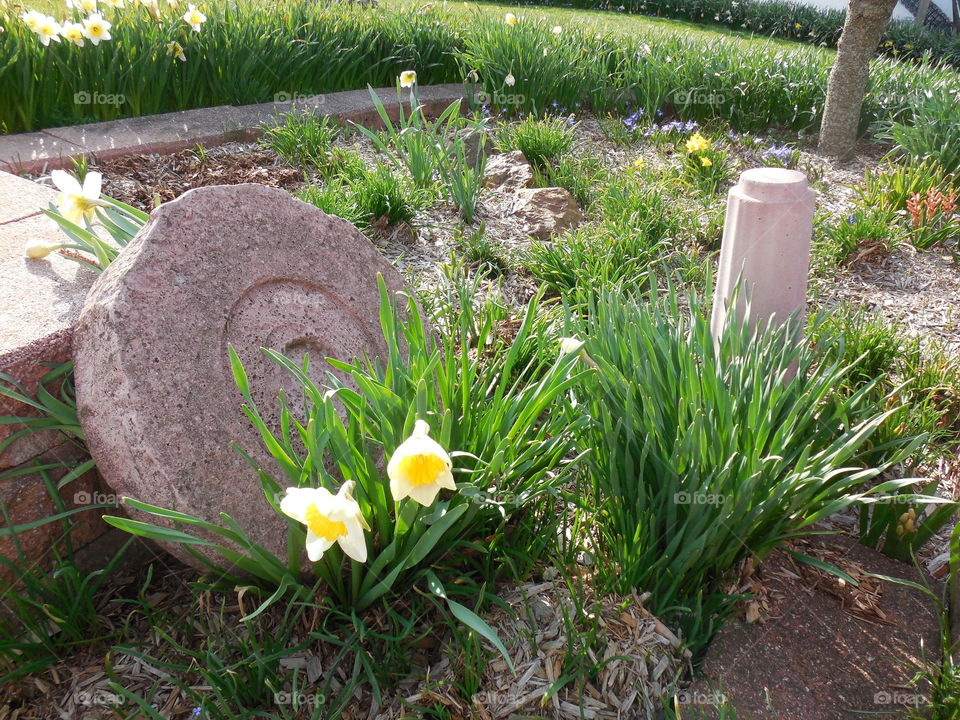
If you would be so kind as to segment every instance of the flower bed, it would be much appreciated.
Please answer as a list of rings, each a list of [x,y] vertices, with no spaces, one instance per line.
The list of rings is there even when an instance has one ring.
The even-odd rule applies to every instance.
[[[880,162],[878,148],[866,145],[853,170],[838,168],[783,130],[775,139],[632,105],[614,116],[571,115],[560,99],[551,115],[514,119],[487,106],[461,115],[457,102],[433,121],[414,109],[378,133],[295,113],[251,144],[80,165],[82,181],[60,171],[50,178],[62,193],[50,215],[65,229],[63,244],[28,247],[32,263],[59,252],[102,270],[142,226],[158,192],[173,195],[211,181],[244,182],[253,172],[329,212],[351,219],[406,273],[436,333],[421,323],[413,300],[398,311],[381,288],[385,363],[334,363],[352,382],[331,379],[328,394],[279,353],[270,354],[307,398],[304,407],[285,407],[279,432],[264,420],[237,355],[232,368],[248,414],[274,461],[262,466],[263,502],[288,524],[289,555],[281,558],[242,542],[243,529],[132,502],[140,511],[186,523],[176,530],[149,526],[111,513],[111,524],[135,534],[188,544],[196,527],[222,538],[221,552],[243,575],[213,571],[191,588],[197,572],[163,559],[145,573],[100,585],[64,559],[56,576],[21,566],[31,591],[13,607],[30,637],[7,625],[2,645],[17,702],[37,702],[31,681],[53,668],[82,678],[54,702],[67,713],[91,706],[214,718],[265,710],[284,717],[367,716],[373,703],[391,718],[407,703],[421,713],[549,711],[551,718],[575,717],[580,707],[602,714],[670,706],[679,670],[738,608],[735,593],[767,553],[828,522],[901,559],[915,552],[938,574],[955,506],[931,498],[949,493],[960,381],[949,318],[935,328],[900,327],[895,303],[881,317],[833,304],[838,289],[857,302],[850,276],[883,275],[884,263],[946,264],[956,243],[950,174],[900,155]],[[810,324],[811,344],[790,345],[784,331],[757,338],[732,325],[716,346],[701,296],[720,237],[724,194],[740,170],[768,164],[802,168],[821,192],[824,213],[816,222],[814,308],[831,309]],[[926,277],[930,304],[960,293],[955,272]],[[99,671],[104,649],[110,649],[106,678],[73,671],[82,662]],[[522,201],[539,197],[565,203],[545,215]],[[418,76],[409,71],[396,89],[416,100]],[[62,630],[44,635],[53,613]],[[531,606],[529,623],[516,615]]]

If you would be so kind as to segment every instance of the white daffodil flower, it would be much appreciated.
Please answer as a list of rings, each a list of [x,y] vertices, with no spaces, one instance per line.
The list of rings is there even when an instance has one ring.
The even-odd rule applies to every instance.
[[[85,45],[84,27],[79,23],[71,22],[67,21],[61,26],[61,36],[68,41],[80,47]]]
[[[187,12],[183,15],[182,19],[189,25],[190,25],[194,32],[200,32],[202,24],[207,20],[206,15],[199,11],[193,4],[189,4]]]
[[[57,203],[60,214],[69,221],[79,225],[85,218],[88,223],[92,223],[95,217],[96,207],[104,204],[99,200],[102,183],[102,175],[98,172],[91,171],[86,174],[83,185],[73,176],[62,170],[55,170],[50,174],[54,184],[60,191]]]
[[[388,463],[387,472],[390,482],[391,494],[396,502],[408,496],[425,507],[432,505],[441,488],[456,490],[456,485],[452,473],[452,462],[446,451],[435,441],[429,437],[429,426],[424,420],[417,420],[412,435],[397,448]]]
[[[37,33],[41,24],[46,18],[44,14],[35,10],[22,13],[21,18],[31,31]]]
[[[49,46],[51,41],[60,42],[60,25],[53,17],[45,16],[39,21],[35,32],[44,46]]]
[[[417,80],[417,72],[412,70],[402,71],[399,77],[401,88],[410,88],[414,86]]]
[[[112,39],[109,30],[113,26],[98,13],[94,13],[85,19],[83,21],[85,35],[94,45],[98,45],[102,41],[106,41]]]
[[[512,13],[506,13],[505,18],[505,23],[510,26],[516,26],[518,21],[516,16]]]
[[[512,73],[508,73],[504,80],[504,82],[507,86],[511,87],[515,85],[515,78]]]
[[[307,526],[306,547],[308,558],[313,562],[319,561],[328,549],[337,543],[346,555],[359,562],[365,562],[367,558],[367,548],[364,531],[370,529],[361,512],[359,505],[352,496],[354,481],[348,481],[343,484],[336,496],[324,488],[288,488],[280,503],[282,513]]]

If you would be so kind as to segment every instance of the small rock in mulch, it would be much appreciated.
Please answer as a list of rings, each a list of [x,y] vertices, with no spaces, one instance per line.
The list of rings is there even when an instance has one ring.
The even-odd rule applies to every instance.
[[[534,181],[534,173],[532,167],[521,151],[513,151],[492,156],[487,162],[484,174],[484,186],[493,189],[516,189],[532,187]]]
[[[549,188],[525,188],[519,190],[511,213],[519,222],[525,234],[535,239],[546,239],[562,231],[579,225],[583,220],[583,215],[575,198],[564,188],[553,187]]]
[[[758,601],[763,610],[761,620],[749,624],[737,618],[715,638],[702,667],[703,675],[681,697],[693,718],[699,710],[709,715],[720,696],[728,698],[740,719],[841,720],[876,716],[904,709],[905,705],[924,706],[925,686],[910,683],[917,669],[927,662],[938,662],[940,649],[940,617],[931,599],[916,589],[870,577],[869,572],[927,584],[939,593],[938,582],[920,577],[915,568],[883,555],[844,535],[805,541],[796,551],[823,559],[861,582],[856,588],[834,576],[794,560],[784,552],[776,551],[763,562],[752,582],[754,592],[762,585]],[[757,617],[757,605],[748,605],[747,614]]]
[[[253,183],[289,189],[304,183],[303,171],[283,164],[275,153],[249,144],[230,144],[202,152],[189,150],[167,155],[134,155],[99,163],[98,169],[104,176],[103,193],[145,211],[150,211],[158,203],[173,200],[189,190],[203,186]]]

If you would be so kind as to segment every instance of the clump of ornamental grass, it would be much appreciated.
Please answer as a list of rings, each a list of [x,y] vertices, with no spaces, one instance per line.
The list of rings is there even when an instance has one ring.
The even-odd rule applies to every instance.
[[[571,118],[559,116],[549,116],[542,118],[530,116],[517,122],[505,124],[498,129],[495,142],[499,152],[521,151],[529,162],[542,172],[572,148],[574,140],[574,125],[570,123]]]
[[[878,448],[867,443],[895,409],[885,407],[895,397],[874,398],[870,385],[852,393],[838,392],[853,370],[823,352],[834,341],[827,336],[816,349],[796,341],[793,322],[757,335],[752,323],[729,323],[718,339],[713,336],[709,315],[694,294],[682,304],[675,290],[652,300],[631,298],[613,290],[601,292],[569,326],[584,342],[575,348],[595,369],[582,379],[574,395],[589,421],[578,429],[580,448],[588,449],[584,494],[593,504],[593,538],[600,584],[620,592],[650,591],[650,609],[680,623],[693,650],[702,649],[733,604],[726,590],[731,573],[745,557],[760,559],[792,537],[812,533],[817,522],[845,508],[881,501],[913,480],[889,480],[871,486],[884,470],[908,457],[924,438],[891,439],[877,465],[865,460],[866,450],[876,459]]]

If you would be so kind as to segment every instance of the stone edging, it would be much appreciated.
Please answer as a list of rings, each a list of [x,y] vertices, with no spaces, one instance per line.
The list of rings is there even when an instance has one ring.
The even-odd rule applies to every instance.
[[[292,100],[242,106],[222,106],[189,110],[82,125],[61,127],[14,135],[0,135],[0,172],[37,174],[69,166],[71,157],[86,155],[102,161],[127,155],[146,153],[170,153],[201,145],[210,147],[227,142],[253,140],[260,135],[265,125],[291,111],[304,111],[363,124],[378,124],[379,118],[368,90],[364,89],[296,98]],[[453,102],[464,99],[476,90],[473,85],[444,84],[419,87],[419,96],[428,114],[437,114]],[[393,119],[399,108],[395,88],[375,89]]]

